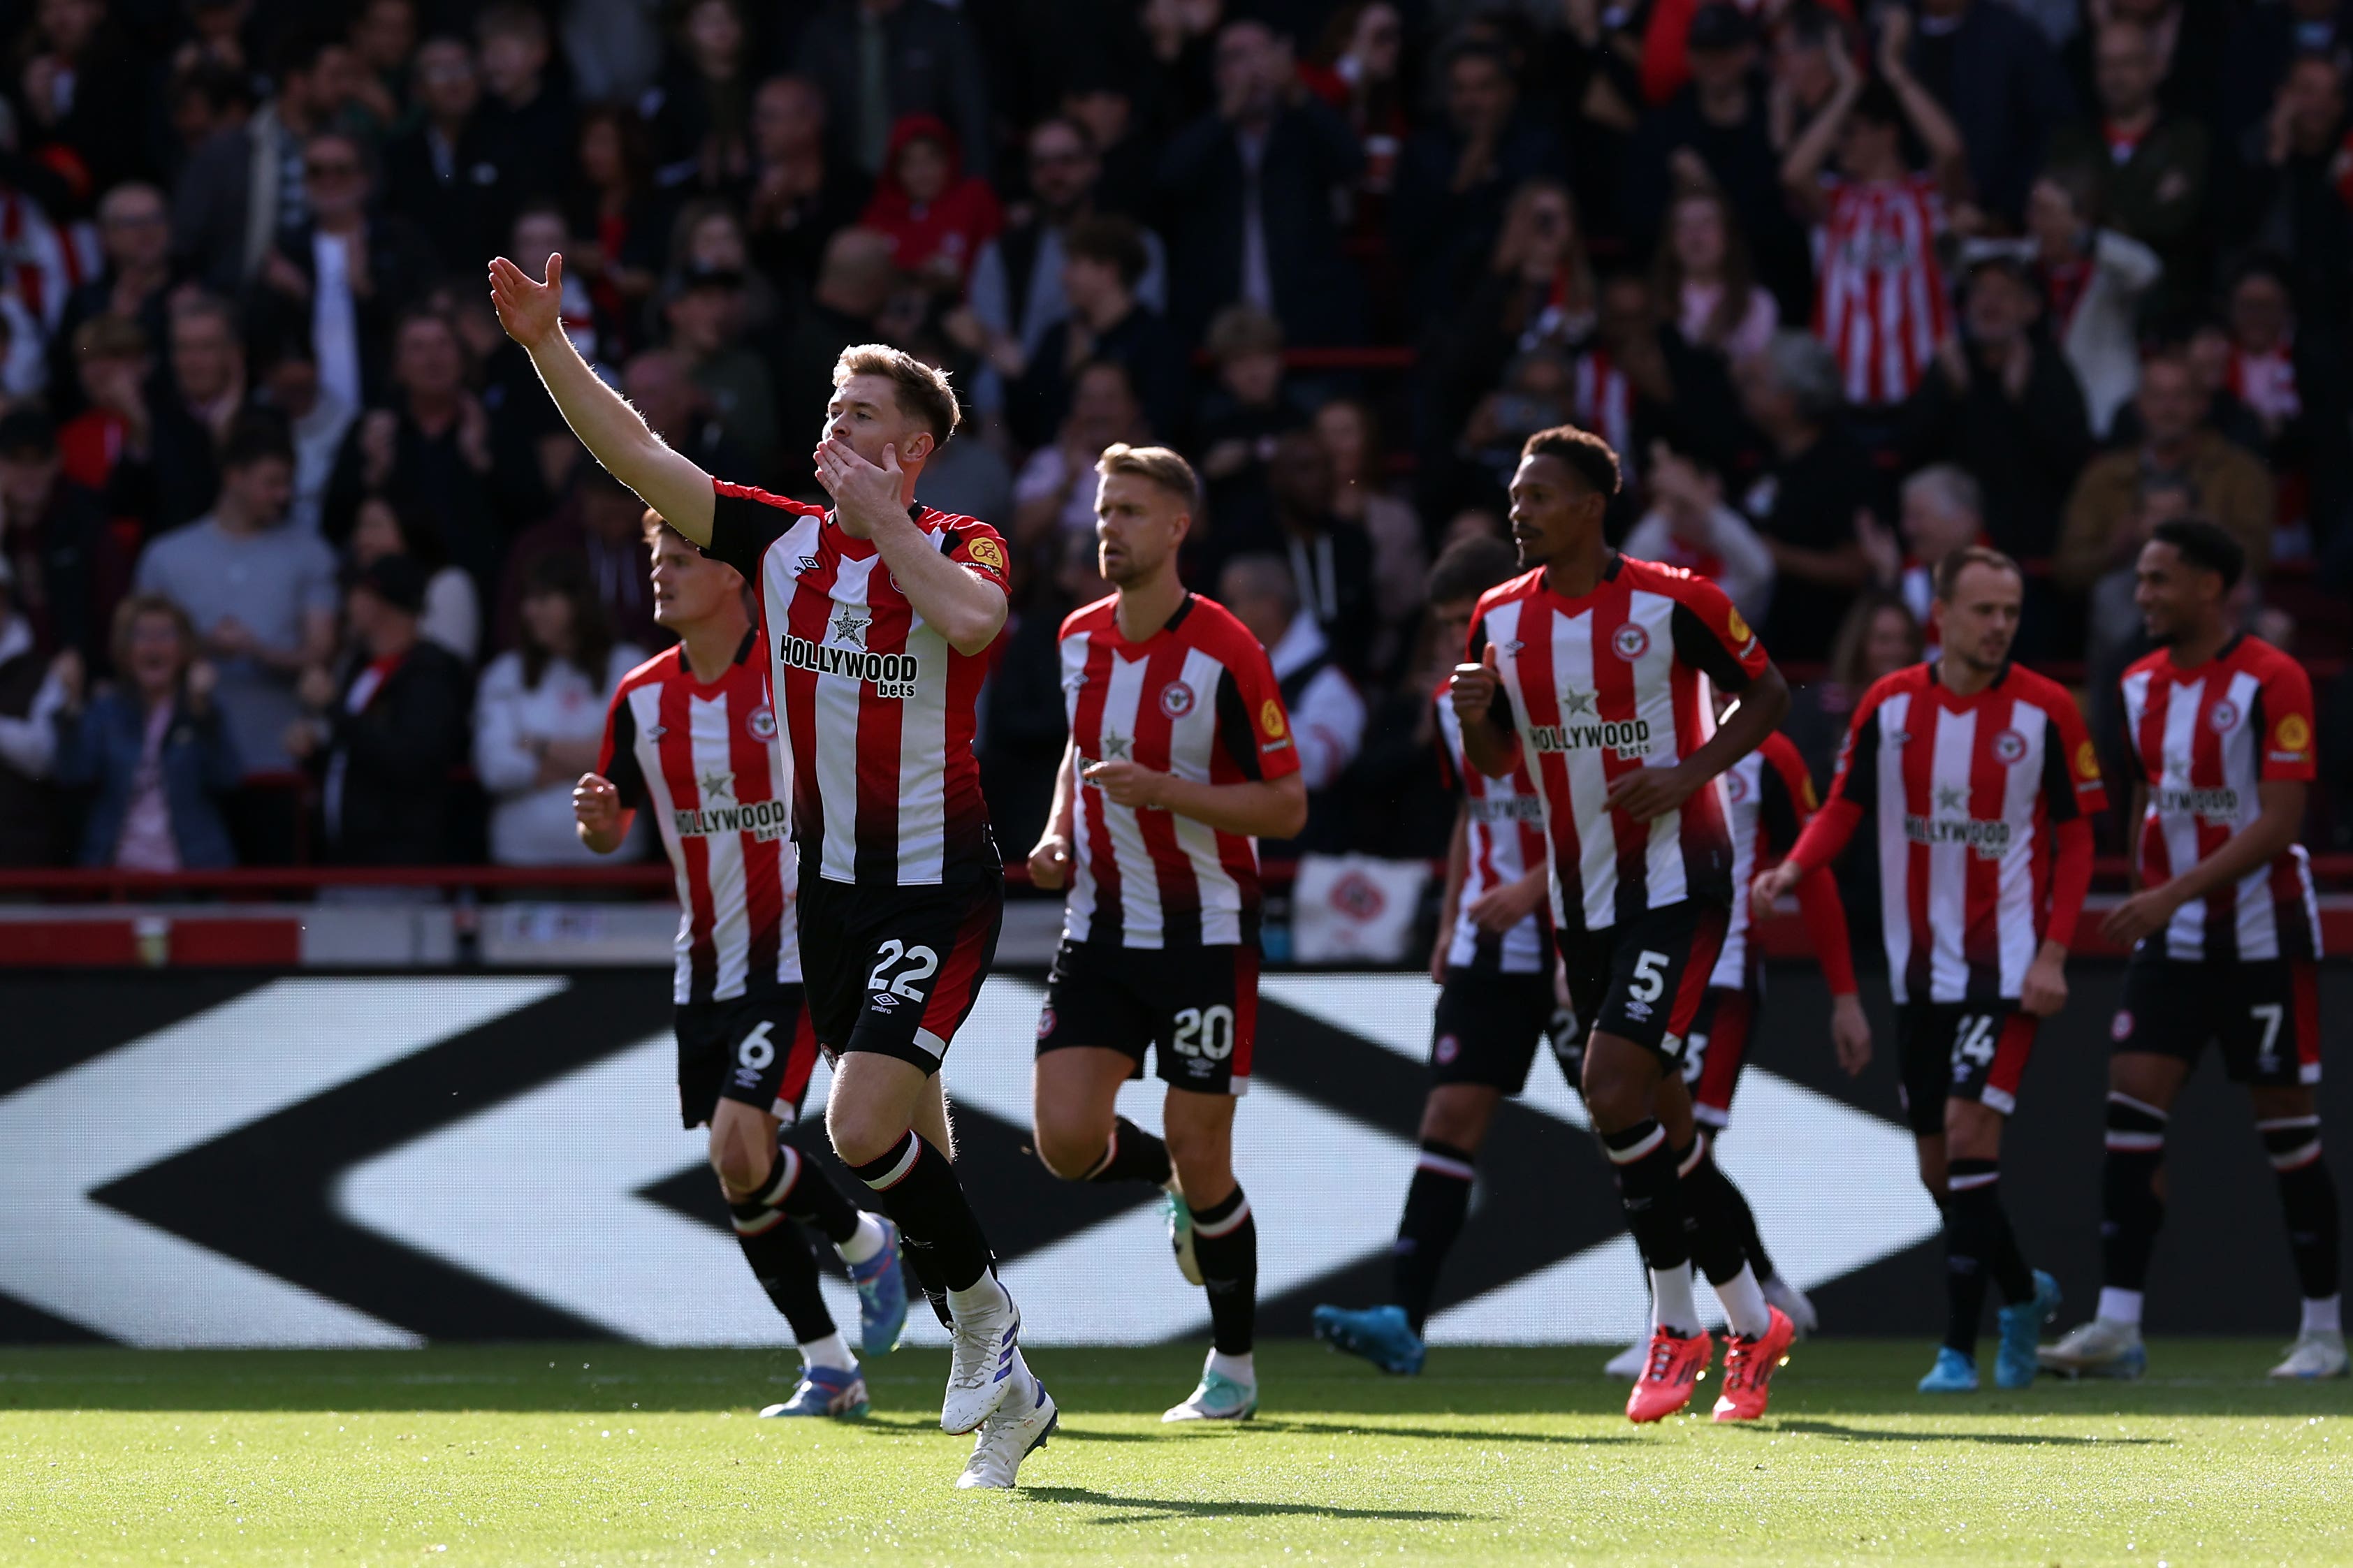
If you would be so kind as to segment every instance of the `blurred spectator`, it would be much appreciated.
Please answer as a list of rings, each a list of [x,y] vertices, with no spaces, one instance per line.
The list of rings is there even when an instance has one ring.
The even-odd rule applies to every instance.
[[[567,292],[576,277],[595,314],[596,335],[606,353],[617,359],[643,335],[638,311],[658,286],[664,237],[660,204],[651,186],[650,153],[641,121],[628,110],[609,106],[591,106],[581,115],[577,142],[577,181],[566,216],[568,228],[580,237],[565,249]],[[516,258],[533,277],[544,277],[520,258]]]
[[[371,182],[358,139],[332,130],[311,137],[304,146],[303,174],[311,208],[308,221],[280,232],[277,246],[264,261],[262,281],[283,309],[307,320],[318,380],[335,403],[353,409],[379,401],[385,389],[392,324],[427,290],[438,269],[438,260],[417,230],[398,216],[370,216]]]
[[[1300,67],[1300,78],[1308,89],[1342,114],[1362,146],[1366,158],[1356,186],[1360,198],[1382,199],[1391,190],[1408,128],[1401,69],[1405,28],[1399,6],[1389,0],[1350,0],[1332,12],[1314,56]]]
[[[347,32],[354,60],[353,104],[357,129],[369,147],[375,147],[405,127],[409,115],[406,100],[411,63],[418,39],[417,0],[360,0]]]
[[[1096,488],[1094,465],[1103,449],[1115,443],[1143,444],[1147,438],[1141,421],[1141,410],[1125,368],[1104,361],[1082,367],[1074,380],[1070,408],[1054,443],[1037,447],[1018,470],[1012,489],[1013,516],[1011,540],[1020,552],[1044,549],[1050,559],[1060,559],[1056,533],[1093,534]]]
[[[749,237],[737,207],[725,197],[704,195],[682,205],[673,224],[666,281],[675,284],[694,272],[729,272],[743,278],[742,292],[731,311],[731,331],[764,353],[772,355],[776,331],[783,312],[782,298],[765,277],[753,269]]]
[[[658,183],[666,187],[689,186],[707,190],[738,186],[748,177],[752,162],[749,140],[750,94],[746,21],[739,0],[690,0],[671,9],[677,20],[672,48],[667,52],[657,85],[640,100],[655,149]]]
[[[1094,216],[1102,164],[1090,134],[1074,121],[1058,117],[1042,121],[1030,133],[1027,153],[1030,200],[980,252],[971,276],[968,319],[951,317],[947,324],[963,348],[987,356],[1003,374],[1013,375],[1038,353],[1049,331],[1071,313],[1062,278],[1065,239],[1076,225]],[[1135,231],[1145,253],[1144,271],[1130,285],[1136,299],[1156,312],[1166,310],[1167,280],[1165,257],[1159,237],[1141,228]]]
[[[2265,440],[2265,453],[2277,467],[2302,460],[2301,427],[2306,411],[2297,372],[2295,310],[2284,271],[2274,261],[2258,256],[2239,267],[2223,301],[2230,345],[2224,385],[2259,420]]]
[[[575,109],[565,88],[548,73],[550,44],[546,22],[540,11],[520,0],[501,0],[482,9],[474,23],[480,70],[488,92],[480,110],[484,156],[510,178],[502,183],[507,205],[495,213],[494,233],[505,233],[516,205],[531,197],[558,195],[575,148]]]
[[[1266,472],[1277,436],[1303,423],[1306,415],[1285,388],[1283,329],[1271,316],[1247,305],[1228,306],[1210,324],[1204,347],[1215,364],[1216,384],[1205,397],[1192,428],[1192,444],[1201,454],[1198,468],[1208,491],[1211,521],[1237,506],[1263,501]]]
[[[567,338],[591,366],[600,366],[604,356],[602,325],[586,274],[575,273],[570,263],[574,248],[568,217],[561,205],[548,197],[526,201],[516,214],[503,253],[533,279],[544,279],[551,257],[560,253],[567,258],[562,280],[561,320]]]
[[[934,293],[961,298],[964,283],[981,247],[994,238],[1003,225],[1003,211],[993,190],[982,178],[965,174],[961,151],[945,122],[926,114],[902,118],[892,129],[885,163],[860,225],[892,237],[894,265]]]
[[[345,595],[345,621],[353,641],[337,675],[315,664],[302,675],[302,698],[310,717],[290,726],[284,743],[308,762],[320,782],[321,841],[329,863],[360,866],[433,866],[450,860],[451,774],[467,755],[468,672],[459,658],[419,637],[418,624],[428,580],[424,566],[404,555],[382,557],[363,572]]]
[[[1223,561],[1238,553],[1265,553],[1286,563],[1296,606],[1320,628],[1322,646],[1342,668],[1359,677],[1368,668],[1377,623],[1372,545],[1361,526],[1341,520],[1333,510],[1335,479],[1332,460],[1315,431],[1303,426],[1278,436],[1268,474],[1269,510],[1221,521],[1210,558]]]
[[[1399,159],[1390,206],[1392,250],[1406,271],[1409,301],[1417,313],[1437,306],[1490,248],[1502,224],[1510,195],[1528,178],[1558,174],[1566,159],[1556,136],[1539,116],[1523,110],[1510,60],[1500,47],[1466,42],[1451,50],[1442,66],[1441,113],[1435,122],[1409,138]]]
[[[2098,28],[2093,44],[2097,117],[2062,129],[2052,138],[2046,177],[2072,170],[2100,171],[2098,216],[2080,198],[2077,216],[2087,224],[2096,218],[2152,250],[2164,266],[2163,295],[2176,309],[2199,297],[2206,280],[2204,231],[2212,152],[2206,126],[2196,120],[2166,111],[2159,96],[2163,71],[2155,31],[2136,18],[2115,16]],[[2030,203],[2030,227],[2037,221]],[[2079,189],[2063,178],[2062,188]]]
[[[975,431],[935,449],[926,460],[917,482],[920,500],[944,512],[983,520],[1008,534],[1011,527],[1013,474],[1005,456],[984,436]],[[951,370],[946,342],[935,335],[927,334],[910,340],[907,352],[936,369]],[[973,424],[968,413],[965,426]]]
[[[1892,533],[1870,517],[1858,520],[1858,535],[1869,558],[1877,591],[1894,591],[1918,625],[1926,643],[1923,658],[1935,658],[1941,653],[1941,637],[1935,612],[1934,579],[1938,568],[1949,554],[1969,546],[1987,544],[1984,494],[1975,478],[1956,464],[1937,463],[1917,470],[1901,484],[1897,532]]]
[[[1998,0],[1922,0],[1917,25],[1905,26],[1894,19],[1909,16],[1898,9],[1883,12],[1883,70],[1900,89],[1904,85],[1884,62],[1899,54],[1903,68],[1948,114],[1967,151],[1967,167],[1975,201],[1987,211],[2015,222],[2021,216],[2031,182],[2042,164],[2052,132],[2073,113],[2073,97],[2046,36],[2011,5]]]
[[[281,772],[290,764],[282,736],[300,710],[295,693],[297,673],[325,659],[333,647],[335,561],[319,537],[286,523],[292,486],[292,450],[283,422],[257,412],[239,418],[222,448],[220,492],[209,514],[151,544],[139,562],[134,581],[138,593],[165,596],[185,612],[199,638],[198,647],[218,670],[216,696],[237,754],[249,773]]]
[[[586,102],[625,103],[637,101],[653,84],[662,59],[661,6],[657,0],[570,0],[561,8],[561,41],[577,93]]]
[[[111,315],[138,326],[150,344],[163,343],[169,332],[165,294],[171,280],[171,234],[165,200],[160,189],[143,183],[125,183],[106,191],[97,203],[98,231],[105,267],[100,275],[79,285],[66,298],[51,339],[49,387],[55,413],[67,417],[79,409],[72,351],[76,334],[84,323],[100,315]]]
[[[909,114],[932,114],[952,127],[975,174],[986,178],[990,173],[990,119],[980,51],[955,11],[919,0],[828,0],[822,12],[808,23],[802,35],[795,73],[828,85],[834,110],[828,130],[850,163],[872,177],[882,174],[892,127]]]
[[[1391,491],[1380,467],[1385,449],[1377,419],[1369,405],[1351,396],[1330,399],[1316,410],[1312,425],[1330,463],[1335,482],[1330,509],[1335,517],[1361,530],[1372,546],[1375,610],[1384,628],[1403,628],[1420,608],[1428,562],[1419,520],[1410,504]],[[1377,646],[1371,658],[1376,668],[1386,667],[1390,660]]]
[[[2246,547],[2249,577],[2258,581],[2269,558],[2274,515],[2274,483],[2260,460],[2204,424],[2206,402],[2183,355],[2166,351],[2147,361],[2136,405],[2141,434],[2137,447],[2105,453],[2084,467],[2067,505],[2064,525],[2052,562],[2052,578],[2077,595],[2087,593],[2099,577],[2130,564],[2143,542],[2135,525],[2142,487],[2157,478],[2179,476],[2196,497],[2196,510],[2229,530]]]
[[[0,867],[27,867],[52,864],[57,853],[58,815],[49,781],[56,750],[55,719],[70,703],[79,701],[86,668],[79,654],[69,650],[46,656],[37,647],[31,625],[15,610],[13,574],[5,556],[0,556]]]
[[[2085,651],[2091,710],[2094,715],[2121,711],[2114,689],[2126,665],[2149,649],[2137,604],[2138,551],[2159,523],[2199,515],[2197,495],[2186,474],[2152,472],[2143,478],[2133,496],[2133,509],[2124,535],[2134,542],[2129,555],[2094,582],[2087,595]],[[2106,725],[2094,726],[2105,734]]]
[[[1553,179],[1530,180],[1514,193],[1484,273],[1467,288],[1458,312],[1429,336],[1432,372],[1423,395],[1431,401],[1427,422],[1449,444],[1486,393],[1493,389],[1515,359],[1539,345],[1567,353],[1591,335],[1598,319],[1599,288],[1567,187]]]
[[[650,649],[672,640],[654,621],[649,575],[650,553],[642,522],[644,503],[600,465],[589,460],[575,468],[567,500],[544,521],[519,535],[507,557],[491,637],[500,647],[518,647],[522,637],[522,600],[543,557],[558,553],[576,558],[593,588],[602,619],[617,640]]]
[[[116,488],[119,507],[149,519],[150,536],[175,529],[206,511],[220,488],[219,447],[233,425],[248,408],[246,363],[239,316],[227,301],[205,293],[185,293],[174,299],[170,312],[168,361],[152,383],[147,400],[153,416],[143,446],[134,424],[117,463],[122,471]]]
[[[1651,275],[1656,297],[1688,342],[1731,361],[1761,352],[1779,322],[1773,296],[1757,284],[1746,241],[1736,222],[1730,204],[1721,190],[1711,187],[1678,193],[1669,206]]]
[[[888,305],[894,280],[890,237],[856,227],[838,231],[828,243],[809,301],[792,328],[777,374],[783,429],[787,442],[795,447],[805,439],[812,448],[819,439],[831,391],[831,368],[845,347],[876,339],[878,320]]]
[[[448,560],[466,570],[484,594],[494,583],[512,521],[536,514],[527,504],[511,504],[536,489],[537,476],[495,472],[491,423],[480,399],[467,387],[465,357],[453,324],[441,315],[419,309],[404,317],[394,332],[391,406],[372,408],[352,427],[337,458],[324,510],[324,531],[331,542],[347,539],[361,496],[379,490],[436,522]]]
[[[2083,393],[2059,348],[2035,329],[2042,300],[2014,248],[1989,246],[1972,251],[1965,267],[1960,332],[1939,345],[1935,370],[1923,379],[1909,406],[1909,454],[1914,461],[1948,460],[1967,469],[1982,488],[1991,544],[2019,559],[2048,556],[2056,540],[2060,510],[2077,473],[2093,450]]]
[[[102,312],[85,321],[75,331],[70,352],[81,412],[67,421],[58,435],[66,477],[101,494],[109,489],[117,463],[127,446],[145,445],[153,429],[143,390],[154,366],[148,336],[133,320]]]
[[[111,20],[105,0],[43,0],[35,5],[13,9],[32,12],[28,26],[16,40],[16,59],[21,72],[9,80],[8,107],[16,120],[10,151],[20,151],[63,173],[72,189],[77,216],[96,195],[143,171],[147,162],[149,70]]]
[[[1108,361],[1123,365],[1141,402],[1152,436],[1164,441],[1175,439],[1184,418],[1190,381],[1182,349],[1159,314],[1142,303],[1135,291],[1150,258],[1134,222],[1118,215],[1103,215],[1074,222],[1062,238],[1062,293],[1069,308],[1062,319],[1048,329],[1011,391],[1008,410],[1016,436],[1029,446],[1049,439],[1068,409],[1071,374],[1089,362]]]
[[[111,537],[105,509],[95,491],[64,476],[57,431],[44,415],[25,409],[0,418],[0,558],[15,583],[13,624],[22,625],[43,650],[75,649],[92,668],[102,668],[113,603],[126,585],[126,562]]]
[[[1096,189],[1096,204],[1102,210],[1122,212],[1149,228],[1166,231],[1158,182],[1158,145],[1139,116],[1134,87],[1101,62],[1075,62],[1061,100],[1061,112],[1086,130],[1103,169]]]
[[[664,306],[671,350],[685,361],[691,379],[706,396],[710,409],[729,443],[748,460],[754,483],[776,483],[785,448],[778,419],[778,397],[765,361],[744,342],[744,274],[738,270],[696,268],[689,270]]]
[[[1694,31],[1709,36],[1699,17],[1715,5],[1718,0],[1663,0],[1651,8],[1641,30],[1640,83],[1642,98],[1652,106],[1668,103],[1694,75],[1697,63],[1688,58],[1693,49],[1705,50],[1710,45],[1692,39]],[[1850,24],[1853,17],[1847,0],[1831,0],[1825,12]],[[1720,19],[1711,17],[1709,26],[1721,26]]]
[[[2222,71],[2221,109],[2218,138],[2224,149],[2238,146],[2252,133],[2260,139],[2267,118],[2275,111],[2277,92],[2300,57],[2337,57],[2353,47],[2353,20],[2348,17],[2341,0],[2284,0],[2280,3],[2234,8]]]
[[[996,830],[1009,843],[1043,829],[1069,733],[1058,634],[1067,614],[1111,591],[1099,574],[1097,541],[1092,531],[1065,531],[1039,551],[1039,568],[1017,585],[1017,604],[998,662],[983,690],[980,750],[983,786]],[[966,443],[952,441],[944,453]],[[928,463],[919,487],[931,476]],[[1095,491],[1088,487],[1090,507]]]
[[[163,149],[163,170],[172,189],[177,190],[177,177],[198,149],[221,132],[244,128],[257,106],[256,80],[251,73],[213,58],[192,58],[175,68],[164,88],[164,112],[170,125],[170,138]]]
[[[1834,57],[1841,79],[1838,91],[1789,149],[1781,178],[1793,201],[1820,222],[1815,331],[1836,351],[1847,399],[1866,406],[1888,407],[1909,396],[1951,325],[1936,247],[1946,229],[1945,198],[1965,187],[1967,176],[1958,133],[1929,91],[1905,69],[1901,58],[1905,11],[1889,9],[1878,79],[1864,82],[1843,55]],[[1907,127],[1927,146],[1934,173],[1915,174],[1905,163],[1903,137]],[[1835,148],[1840,174],[1825,182],[1820,174]]]
[[[236,858],[219,805],[237,786],[248,765],[241,755],[213,666],[197,657],[197,638],[185,609],[167,597],[142,593],[120,604],[111,637],[118,682],[82,703],[79,679],[69,678],[66,699],[56,718],[55,778],[58,784],[91,787],[78,859],[81,865],[151,872],[216,869],[232,866]]]
[[[2029,265],[2042,294],[2046,319],[2084,394],[2090,428],[2095,438],[2108,436],[2117,409],[2129,401],[2138,381],[2137,316],[2146,295],[2160,279],[2162,265],[2155,252],[2137,239],[2097,224],[2100,177],[2095,166],[2058,165],[2036,182],[2028,202]]]
[[[489,664],[477,696],[472,754],[476,774],[492,801],[488,843],[492,864],[513,866],[586,865],[595,860],[576,835],[570,794],[575,782],[596,767],[608,703],[622,677],[647,657],[642,647],[615,641],[581,557],[551,552],[534,562],[522,590],[519,645]]]
[[[1303,614],[1290,572],[1280,555],[1245,552],[1228,561],[1219,574],[1216,596],[1266,648],[1296,740],[1302,775],[1313,799],[1331,789],[1355,758],[1363,742],[1366,707],[1355,684],[1345,673],[1313,615]],[[1311,803],[1311,832],[1318,815]]]
[[[1652,506],[1626,538],[1621,548],[1627,555],[1676,566],[1716,583],[1751,625],[1764,625],[1773,595],[1774,557],[1746,520],[1724,501],[1720,477],[1661,444],[1653,447],[1647,468],[1646,488]]]
[[[712,473],[749,472],[749,461],[729,441],[711,408],[709,397],[692,379],[688,360],[674,350],[659,349],[643,352],[629,361],[622,375],[622,393],[665,442]],[[823,425],[822,406],[814,413],[817,427]],[[813,448],[818,436],[815,426],[807,432]],[[592,461],[579,465],[582,471],[597,468]]]
[[[1767,439],[1767,470],[1739,500],[1743,511],[1756,523],[1774,558],[1777,584],[1761,636],[1783,662],[1815,663],[1828,655],[1831,635],[1852,595],[1868,579],[1869,564],[1855,533],[1857,515],[1874,505],[1874,485],[1867,458],[1832,422],[1840,405],[1839,367],[1826,345],[1800,332],[1777,331],[1765,352],[1735,366],[1735,380],[1746,416]]]
[[[371,494],[360,501],[347,551],[353,575],[364,575],[378,560],[396,555],[408,557],[427,571],[427,584],[419,615],[418,634],[423,640],[438,645],[470,667],[476,660],[482,631],[480,602],[470,577],[438,558],[434,531],[381,494]]]
[[[425,228],[445,269],[471,275],[507,237],[505,219],[517,199],[512,188],[524,177],[522,170],[506,168],[498,160],[482,115],[480,75],[471,47],[460,38],[444,35],[427,39],[417,51],[412,73],[418,123],[384,146],[382,185],[387,210],[405,215],[433,215]]]
[[[275,97],[242,123],[217,131],[194,153],[174,193],[172,228],[175,249],[188,269],[209,289],[233,298],[259,274],[281,235],[301,228],[311,216],[302,160],[309,137],[333,125],[351,99],[354,65],[348,45],[331,30],[301,30],[289,36],[277,53]]]
[[[1288,49],[1263,23],[1236,20],[1219,33],[1216,56],[1217,107],[1170,140],[1159,171],[1173,238],[1171,312],[1181,334],[1194,339],[1219,308],[1240,300],[1275,316],[1294,343],[1354,342],[1364,330],[1361,279],[1341,253],[1332,204],[1334,191],[1355,178],[1362,155],[1345,122],[1320,100],[1303,98],[1295,85]]]
[[[818,273],[821,258],[835,233],[854,224],[871,193],[873,181],[828,147],[825,133],[828,120],[828,103],[818,84],[798,76],[772,78],[754,95],[752,122],[754,170],[746,213],[753,258],[776,289],[797,307]]]
[[[274,340],[262,347],[259,375],[260,398],[287,419],[295,457],[294,491],[290,512],[291,524],[316,534],[322,531],[326,497],[341,447],[360,408],[322,384],[311,334],[303,324],[281,321]]]
[[[2353,281],[2353,216],[2343,193],[2347,108],[2344,84],[2346,66],[2333,55],[2298,55],[2281,81],[2268,123],[2241,141],[2237,172],[2228,185],[2237,198],[2225,216],[2231,233],[2253,247],[2293,258],[2291,283],[2296,311],[2310,330],[2327,337],[2346,328],[2348,283]]]

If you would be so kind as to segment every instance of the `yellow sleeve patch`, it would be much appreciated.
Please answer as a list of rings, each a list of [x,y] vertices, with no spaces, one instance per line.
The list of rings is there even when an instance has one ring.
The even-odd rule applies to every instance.
[[[1271,697],[1262,703],[1260,714],[1260,724],[1265,735],[1271,739],[1281,738],[1286,734],[1285,721],[1280,703]]]
[[[2080,777],[2088,780],[2100,777],[2100,766],[2095,748],[2091,740],[2087,739],[2079,743],[2075,755],[2075,765]]]
[[[995,540],[986,537],[974,540],[969,545],[967,552],[973,561],[997,573],[1003,574],[1006,570],[1006,558],[1002,549]]]
[[[1726,623],[1729,638],[1735,645],[1745,645],[1752,639],[1754,634],[1736,607],[1728,607]]]
[[[2277,750],[2299,753],[2306,749],[2312,739],[2310,724],[2299,714],[2290,713],[2280,719],[2274,729],[2274,743]]]

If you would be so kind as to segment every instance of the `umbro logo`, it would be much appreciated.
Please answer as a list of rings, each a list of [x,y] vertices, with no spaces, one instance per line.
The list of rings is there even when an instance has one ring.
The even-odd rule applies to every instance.
[[[643,732],[643,738],[649,742],[658,742],[667,732],[666,727],[659,724],[654,724],[647,727]]]
[[[817,555],[804,555],[798,558],[798,566],[800,571],[805,573],[816,571],[821,563]]]

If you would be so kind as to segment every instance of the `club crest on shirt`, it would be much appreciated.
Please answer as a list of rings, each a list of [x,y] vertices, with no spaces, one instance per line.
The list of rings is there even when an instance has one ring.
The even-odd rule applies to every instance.
[[[1159,706],[1164,714],[1173,719],[1180,719],[1190,713],[1196,705],[1197,698],[1192,689],[1182,681],[1171,681],[1161,689],[1158,697]]]
[[[1650,638],[1646,630],[1639,625],[1630,623],[1620,626],[1611,637],[1612,652],[1620,659],[1630,663],[1639,660],[1649,651]]]
[[[2120,1009],[2114,1016],[2111,1026],[2112,1040],[2120,1042],[2129,1038],[2135,1031],[2136,1023],[2133,1014],[2128,1010]]]
[[[1048,1006],[1041,1009],[1037,1028],[1037,1037],[1041,1040],[1048,1038],[1053,1034],[1057,1022],[1057,1015],[1052,1007]]]
[[[2242,716],[2236,705],[2226,699],[2214,703],[2209,713],[2209,725],[2216,733],[2226,733],[2237,727]]]
[[[755,740],[765,742],[772,741],[776,737],[777,730],[773,707],[762,705],[753,709],[745,717],[745,731]]]
[[[2005,729],[1996,734],[1991,744],[1992,752],[1998,760],[2006,765],[2013,765],[2025,758],[2029,745],[2024,736],[2013,729]]]

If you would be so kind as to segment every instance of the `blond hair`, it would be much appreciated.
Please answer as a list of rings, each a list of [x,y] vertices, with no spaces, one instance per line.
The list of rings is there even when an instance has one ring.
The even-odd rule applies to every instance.
[[[877,375],[893,382],[896,403],[902,413],[914,416],[933,435],[935,447],[944,445],[961,424],[961,405],[945,373],[897,348],[878,342],[845,347],[833,367],[832,381],[837,389],[856,375]]]
[[[1161,447],[1137,447],[1117,442],[1102,452],[1095,465],[1097,474],[1107,477],[1116,474],[1134,476],[1151,483],[1179,498],[1189,508],[1197,504],[1200,494],[1198,477],[1187,459],[1172,449]]]

